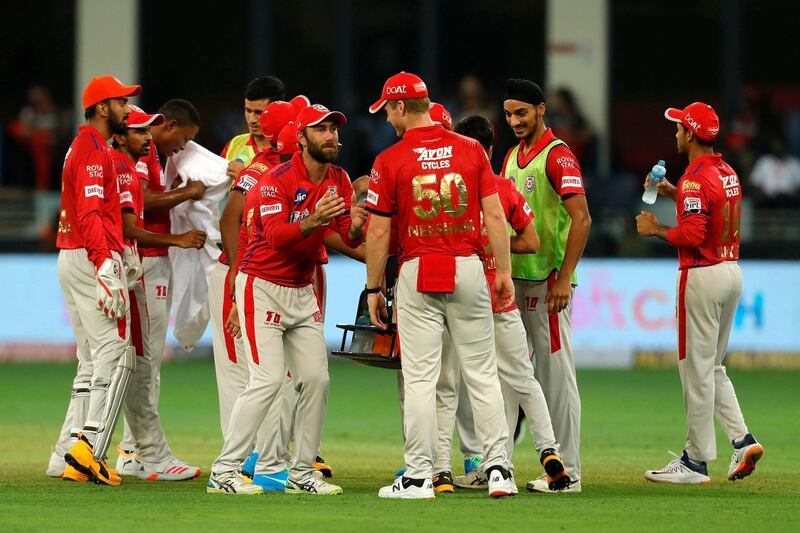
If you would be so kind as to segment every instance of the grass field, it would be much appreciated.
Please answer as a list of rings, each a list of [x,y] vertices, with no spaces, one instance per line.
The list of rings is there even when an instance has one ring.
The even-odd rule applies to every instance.
[[[393,372],[334,362],[331,366],[330,407],[323,444],[324,458],[335,467],[335,480],[346,492],[340,497],[293,496],[273,493],[252,498],[205,494],[208,467],[221,448],[213,367],[211,361],[168,363],[162,370],[161,414],[171,447],[180,458],[203,466],[203,476],[189,483],[151,483],[127,480],[118,488],[64,482],[44,476],[50,448],[61,425],[74,369],[70,364],[2,364],[0,372],[0,531],[60,529],[99,530],[232,530],[279,528],[283,530],[504,530],[698,530],[791,531],[800,524],[800,372],[731,372],[748,423],[767,451],[754,476],[733,484],[725,479],[731,447],[719,431],[719,460],[711,465],[712,484],[701,487],[679,487],[647,484],[642,478],[643,470],[666,465],[668,448],[680,453],[684,426],[679,381],[675,370],[585,371],[578,374],[583,403],[583,490],[582,494],[534,495],[522,491],[516,498],[490,502],[484,491],[465,491],[424,502],[383,501],[377,498],[377,488],[391,481],[392,473],[403,464],[399,417]],[[529,434],[514,452],[519,485],[539,474]],[[454,456],[454,465],[461,465],[461,456]]]

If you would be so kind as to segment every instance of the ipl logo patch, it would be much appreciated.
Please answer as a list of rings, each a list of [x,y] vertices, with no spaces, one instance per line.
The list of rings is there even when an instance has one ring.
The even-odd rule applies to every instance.
[[[533,176],[527,176],[525,180],[525,187],[527,192],[533,192],[535,188],[535,177]]]

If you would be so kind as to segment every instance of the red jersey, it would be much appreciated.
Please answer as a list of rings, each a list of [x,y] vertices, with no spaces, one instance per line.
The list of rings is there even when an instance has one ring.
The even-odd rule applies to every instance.
[[[507,222],[515,232],[520,232],[533,221],[534,213],[527,203],[524,197],[520,194],[512,180],[497,176],[496,179],[497,191]],[[482,223],[481,231],[483,250],[482,258],[486,277],[490,288],[493,286],[496,275],[496,269],[495,258],[490,247],[487,228]],[[508,307],[495,312],[507,312],[517,308],[516,303],[512,302]],[[493,309],[495,308],[494,293],[490,291],[493,302]]]
[[[111,151],[112,160],[117,176],[117,180],[119,187],[119,197],[120,207],[122,210],[129,209],[137,216],[137,227],[143,227],[143,197],[139,177],[133,162],[128,155],[116,150]],[[129,245],[133,244],[133,240],[125,239],[125,243]]]
[[[723,261],[734,261],[739,259],[740,227],[742,192],[738,177],[732,168],[722,160],[720,154],[710,154],[696,158],[687,168],[677,184],[676,209],[678,224],[666,232],[666,240],[678,249],[681,270],[690,268],[714,265]]]
[[[565,144],[559,144],[551,149],[547,156],[546,167],[546,175],[555,190],[562,198],[572,194],[585,194],[582,172],[575,156],[569,147]],[[523,169],[530,164],[532,160],[556,138],[549,127],[538,142],[528,152],[524,154],[524,141],[520,141],[519,150],[517,150],[517,167]],[[505,177],[508,159],[514,151],[513,146],[508,152],[502,166],[502,172]]]
[[[310,181],[300,153],[296,153],[291,160],[273,168],[259,181],[257,210],[252,211],[253,236],[240,266],[241,271],[282,286],[300,287],[309,285],[319,258],[319,251],[326,228],[339,233],[348,246],[357,247],[363,240],[351,241],[348,234],[351,223],[350,210],[353,191],[349,177],[343,169],[334,165],[329,165],[328,172],[318,185]],[[336,194],[345,200],[345,212],[330,221],[328,227],[318,228],[305,238],[300,230],[300,222],[314,212],[316,204],[328,193]]]
[[[149,155],[140,158],[137,168],[140,172],[140,179],[144,180],[148,182],[148,190],[155,192],[164,192],[166,189],[166,178],[161,165],[157,149],[153,141]],[[169,210],[165,210],[157,213],[146,213],[144,216],[144,229],[153,233],[166,234],[171,233],[171,223]],[[141,247],[139,250],[141,256],[146,257],[168,256],[168,247]],[[144,167],[140,164],[144,162]]]
[[[262,176],[271,168],[275,166],[279,163],[279,157],[276,153],[262,151],[256,154],[251,163],[240,172],[236,180],[233,181],[230,191],[237,191],[246,197],[251,189],[256,186]],[[242,255],[247,246],[248,240],[246,229],[246,215],[248,207],[246,203],[240,223],[240,230],[237,238],[238,260],[241,261]],[[219,258],[219,262],[226,265],[230,265],[225,250],[223,249]]]
[[[122,228],[118,186],[109,147],[98,131],[93,126],[86,125],[81,126],[66,155],[62,173],[62,184],[61,205],[56,246],[60,249],[87,249],[89,261],[99,268],[104,260],[112,257],[111,251],[122,252],[123,246]]]
[[[482,253],[480,231],[481,199],[497,192],[495,178],[484,150],[477,141],[446,130],[440,125],[410,129],[401,140],[378,155],[373,166],[366,205],[367,209],[376,214],[398,217],[400,262],[426,255],[468,256]]]

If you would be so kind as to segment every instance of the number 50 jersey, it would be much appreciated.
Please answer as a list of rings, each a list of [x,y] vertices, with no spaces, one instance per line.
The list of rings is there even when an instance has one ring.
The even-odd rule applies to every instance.
[[[481,199],[497,192],[494,175],[485,152],[478,142],[447,130],[440,125],[409,129],[400,141],[378,155],[372,168],[366,206],[368,210],[379,215],[396,217],[399,231],[400,260],[404,261],[430,254],[460,256],[480,255],[482,248],[480,231],[481,221]]]
[[[711,154],[699,157],[689,164],[677,185],[676,209],[678,222],[677,227],[669,229],[666,235],[667,241],[678,249],[681,270],[689,268],[714,265],[723,261],[734,261],[739,259],[740,228],[742,192],[738,177],[732,168],[722,160],[720,154]]]

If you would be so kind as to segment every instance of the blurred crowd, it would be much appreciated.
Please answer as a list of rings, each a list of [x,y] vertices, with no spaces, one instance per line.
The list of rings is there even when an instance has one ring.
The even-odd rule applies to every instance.
[[[769,90],[743,89],[742,103],[723,117],[722,140],[717,147],[733,165],[744,185],[745,194],[755,208],[790,210],[800,205],[800,110],[787,110],[785,106],[776,106]],[[574,92],[568,87],[555,87],[548,93],[546,123],[556,135],[567,143],[578,158],[587,181],[588,198],[596,224],[588,250],[590,254],[608,256],[641,255],[644,251],[626,246],[632,231],[625,222],[640,206],[641,184],[646,168],[626,168],[627,157],[620,157],[620,149],[611,138],[611,169],[606,173],[599,167],[598,134],[583,112]],[[37,84],[29,87],[16,117],[0,126],[0,196],[9,191],[48,191],[52,197],[58,194],[62,160],[76,127],[72,110],[66,105],[59,105],[47,87]],[[442,102],[456,121],[469,115],[480,115],[493,122],[497,134],[494,167],[499,168],[506,148],[515,142],[505,123],[499,94],[489,91],[484,81],[473,75],[465,75],[455,84]],[[367,115],[365,111],[353,114],[343,141],[346,146],[345,163],[356,176],[367,171],[376,154],[397,140],[394,131],[383,122]],[[201,132],[200,141],[217,153],[241,124],[241,110],[235,104],[224,110],[215,109],[203,117],[206,131]],[[46,250],[52,234],[47,226],[38,230]],[[198,102],[202,112],[204,102]]]

